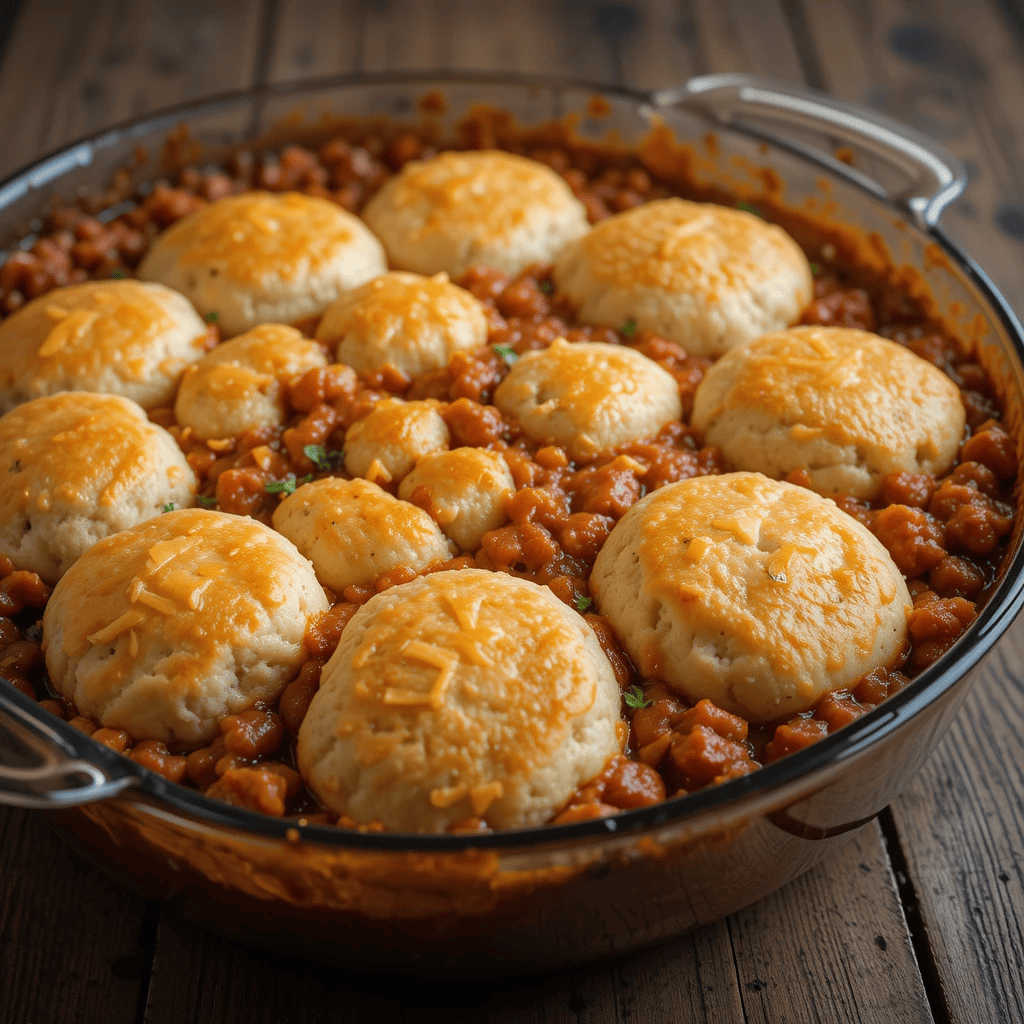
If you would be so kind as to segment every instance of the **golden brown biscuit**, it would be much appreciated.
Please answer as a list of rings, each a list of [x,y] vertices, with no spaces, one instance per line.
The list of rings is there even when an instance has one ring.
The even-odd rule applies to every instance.
[[[387,493],[374,483],[359,479],[347,481],[340,478],[328,477],[303,485],[282,501],[273,514],[273,526],[288,539],[311,561],[321,582],[339,594],[348,586],[369,584],[383,574],[399,566],[419,571],[434,563],[448,560],[454,553],[443,533],[424,511]]]
[[[660,488],[633,506],[613,529],[595,563],[589,586],[600,613],[609,619],[628,654],[643,676],[665,679],[693,703],[704,698],[755,723],[774,720],[810,709],[824,693],[851,686],[875,668],[894,665],[905,641],[911,602],[906,584],[885,548],[867,529],[828,500],[808,490],[749,472],[691,478]]]
[[[387,271],[382,246],[359,219],[328,200],[293,192],[275,194],[256,191],[217,200],[175,223],[156,238],[139,267],[140,278],[165,284],[188,296],[202,315],[213,317],[226,337],[239,334],[261,323],[291,323],[323,312],[341,293]]]
[[[524,433],[535,442],[563,446],[574,459],[587,459],[623,443],[656,435],[664,424],[682,415],[678,386],[671,374],[633,348],[605,343],[569,343],[559,338],[548,348],[521,355],[494,393],[494,403],[504,414],[517,420]]]
[[[169,512],[99,542],[77,561],[57,585],[44,613],[44,649],[49,676],[60,693],[106,727],[125,729],[134,740],[152,739],[197,745],[219,735],[219,719],[276,698],[307,658],[302,639],[310,616],[328,609],[326,597],[309,564],[287,540],[254,519],[199,509]]]
[[[376,483],[399,482],[411,470],[419,457],[431,452],[447,448],[450,438],[449,431],[440,411],[441,403],[431,400],[406,402],[399,399],[383,399],[366,415],[351,425],[345,435],[345,469],[350,475],[362,477]]]
[[[383,243],[392,266],[428,275],[443,271],[457,278],[472,266],[483,265],[514,275],[534,262],[550,262],[564,245],[588,231],[586,212],[563,179],[546,165],[507,152],[482,150],[469,152],[445,152],[427,161],[412,161],[385,183],[363,210],[365,220]]]
[[[298,765],[311,790],[331,809],[365,823],[380,821],[387,829],[412,832],[441,831],[473,814],[494,828],[530,827],[550,819],[568,800],[579,784],[597,775],[622,748],[619,689],[613,671],[588,623],[544,587],[500,573],[470,569],[436,573],[380,593],[360,608],[346,628],[336,652],[324,668],[320,686],[299,732]]]
[[[25,402],[0,418],[0,477],[5,482],[0,492],[0,553],[10,558],[17,567],[34,572],[52,586],[95,541],[163,513],[167,506],[182,508],[193,505],[197,479],[171,434],[148,420],[142,408],[121,396],[66,392]]]
[[[566,247],[554,263],[554,279],[558,293],[577,306],[579,319],[588,324],[618,327],[632,321],[636,328],[673,340],[695,355],[717,355],[767,331],[781,329],[795,322],[814,293],[810,265],[798,245],[782,229],[744,211],[672,198],[653,201],[601,221],[591,232]]]
[[[204,440],[234,437],[246,430],[283,423],[286,412],[281,388],[291,378],[313,368],[326,366],[327,361],[320,346],[302,336],[296,329],[278,324],[264,324],[219,345],[186,372],[181,382],[175,404],[175,416],[181,426],[191,428],[196,436]]]
[[[884,475],[895,472],[944,474],[953,464],[964,432],[965,414],[958,387],[940,370],[900,345],[864,331],[838,327],[804,326],[763,336],[723,356],[708,372],[696,392],[691,423],[704,432],[706,444],[718,446],[735,467],[777,477],[805,467],[815,491],[848,493],[867,500],[877,495]]]
[[[344,294],[331,304],[318,326],[317,341],[336,347],[336,359],[365,374],[391,366],[411,376],[445,367],[456,352],[480,347],[486,343],[488,328],[483,304],[469,292],[451,283],[443,273],[430,277],[400,272],[390,272]]]
[[[446,534],[463,552],[472,553],[479,548],[484,534],[503,526],[508,520],[504,503],[516,492],[515,482],[504,458],[499,452],[475,447],[460,447],[449,451],[435,451],[421,457],[399,486],[399,496],[425,509]]]
[[[185,297],[163,286],[130,280],[109,280],[56,288],[27,304],[0,323],[0,414],[29,399],[64,391],[84,391],[122,395],[147,409],[170,404],[183,371],[206,352],[207,328]]]

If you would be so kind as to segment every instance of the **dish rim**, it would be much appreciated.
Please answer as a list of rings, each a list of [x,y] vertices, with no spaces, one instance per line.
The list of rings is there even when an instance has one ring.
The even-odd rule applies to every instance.
[[[205,824],[231,827],[255,838],[307,843],[336,850],[401,854],[415,853],[510,852],[530,847],[574,847],[613,837],[633,837],[693,821],[714,811],[729,810],[743,817],[740,804],[803,784],[811,785],[818,772],[844,761],[896,731],[966,678],[1001,637],[1024,604],[1024,531],[1017,527],[1015,543],[987,602],[963,639],[898,692],[845,727],[751,774],[653,805],[583,822],[472,834],[365,832],[324,825],[300,824],[298,818],[274,818],[217,801],[166,779],[102,745],[53,716],[0,676],[0,695],[51,736],[68,756],[99,766],[117,787],[106,799],[147,797]],[[509,88],[549,88],[612,96],[671,115],[671,109],[654,99],[666,89],[646,91],[557,76],[426,70],[329,75],[226,92],[184,102],[127,120],[81,138],[30,162],[0,182],[0,219],[7,207],[30,192],[57,185],[63,174],[82,164],[83,147],[98,147],[172,128],[190,115],[214,112],[218,107],[249,103],[258,111],[260,102],[318,91],[373,85],[430,88],[463,83]],[[988,305],[1003,330],[1019,366],[1024,370],[1024,327],[981,267],[938,225],[911,226],[940,247]],[[727,129],[789,149],[785,140],[731,124]],[[886,202],[853,174],[845,180],[878,202]],[[825,174],[837,174],[835,167],[818,165]],[[797,149],[795,154],[810,162],[810,153]]]

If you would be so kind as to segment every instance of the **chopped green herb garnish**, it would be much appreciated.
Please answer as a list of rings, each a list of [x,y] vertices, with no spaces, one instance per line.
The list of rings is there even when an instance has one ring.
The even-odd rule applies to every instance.
[[[552,295],[554,290],[553,282],[547,278],[538,282],[538,287],[541,292],[546,295]]]
[[[736,205],[736,209],[747,212],[759,217],[763,216],[759,209],[751,204],[746,202],[738,202]]]
[[[176,507],[174,502],[170,502],[163,505],[162,512],[165,513],[173,511]]]
[[[635,318],[629,318],[619,329],[620,333],[630,337],[635,334],[637,327],[637,322]]]
[[[127,272],[120,268],[115,268],[111,273],[111,278],[117,280],[125,279],[127,276]]]
[[[217,500],[215,496],[201,495],[197,495],[197,500],[199,504],[206,507],[210,507],[217,504]]]
[[[281,480],[270,481],[265,484],[265,492],[291,495],[296,490],[297,482],[295,477],[291,476]]]
[[[821,268],[820,264],[811,261],[810,266],[813,275],[816,275],[820,273],[822,268]]]
[[[592,599],[588,596],[580,595],[575,598],[575,606],[577,611],[583,613],[589,610],[592,604]]]
[[[207,313],[204,318],[206,322],[211,323],[215,323],[218,319],[219,315],[217,311],[212,311]]]
[[[653,699],[645,699],[644,690],[638,685],[634,685],[623,693],[623,698],[628,707],[639,709],[647,707],[653,704]]]
[[[507,365],[511,365],[517,361],[518,355],[510,345],[493,345],[494,352],[505,361]]]
[[[306,445],[303,450],[304,454],[322,471],[328,471],[339,465],[344,457],[344,452],[339,450],[328,451],[324,445]]]

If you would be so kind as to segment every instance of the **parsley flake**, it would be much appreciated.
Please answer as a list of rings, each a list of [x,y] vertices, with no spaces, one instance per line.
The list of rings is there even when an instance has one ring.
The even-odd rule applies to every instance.
[[[265,485],[265,491],[269,493],[274,493],[290,495],[295,492],[297,484],[296,478],[293,475],[281,480],[268,481]]]
[[[210,507],[216,505],[217,501],[216,497],[201,494],[196,496],[199,504],[205,507]]]
[[[821,267],[818,263],[812,262],[810,264],[810,268],[813,275],[818,275],[821,271]]]
[[[218,320],[219,315],[217,311],[212,311],[207,313],[204,318],[206,322],[213,324]]]
[[[111,271],[111,279],[118,280],[124,279],[128,276],[125,270],[120,268],[116,268]]]
[[[630,337],[635,334],[637,327],[637,322],[635,318],[629,318],[619,329],[620,333]]]
[[[644,690],[638,685],[633,685],[623,694],[623,698],[628,707],[639,709],[647,707],[653,704],[653,699],[645,699]]]
[[[554,286],[552,281],[548,279],[545,279],[538,282],[538,288],[544,295],[551,295],[554,291]]]
[[[343,459],[345,452],[338,450],[328,451],[324,445],[308,445],[303,448],[303,454],[315,464],[318,470],[329,471],[339,465]]]
[[[163,505],[162,510],[163,514],[174,510],[176,506],[174,502],[170,502]]]
[[[495,353],[499,356],[510,366],[516,362],[519,357],[512,347],[508,345],[497,344],[493,346]]]
[[[584,613],[590,609],[592,605],[592,600],[589,596],[579,595],[575,599],[575,606],[577,611]]]
[[[752,204],[745,202],[738,202],[736,205],[736,209],[747,212],[759,217],[763,216],[760,210]]]

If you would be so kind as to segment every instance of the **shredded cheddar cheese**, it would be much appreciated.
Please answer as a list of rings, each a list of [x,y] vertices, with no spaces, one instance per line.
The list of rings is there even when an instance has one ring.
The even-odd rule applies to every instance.
[[[470,802],[475,814],[479,816],[483,815],[494,801],[501,798],[504,794],[503,785],[499,780],[489,783],[475,786],[470,789]]]
[[[393,477],[384,465],[375,457],[369,465],[366,475],[366,479],[375,483],[380,482],[387,483],[392,481]]]
[[[148,558],[146,565],[147,570],[152,573],[159,569],[168,562],[196,545],[198,539],[188,536],[182,536],[166,541],[160,541],[147,550]]]
[[[138,595],[138,603],[145,605],[167,616],[173,616],[178,610],[176,605],[170,600],[163,596],[144,590]]]
[[[198,611],[202,609],[203,605],[203,595],[212,582],[210,579],[205,579],[194,587],[191,591],[188,597],[188,604],[191,610]]]
[[[262,445],[252,449],[250,453],[254,461],[259,468],[264,471],[269,471],[272,465],[273,451],[268,446]]]
[[[695,565],[700,563],[704,558],[714,547],[713,543],[706,538],[700,537],[695,537],[690,542],[682,553],[681,557],[687,562]]]
[[[758,508],[740,508],[729,514],[717,517],[711,523],[713,528],[732,534],[741,543],[753,545],[757,543],[759,535],[762,518]]]
[[[99,315],[97,311],[85,310],[75,310],[60,320],[50,331],[38,351],[39,357],[46,358],[57,354],[68,344],[77,340],[89,330]]]
[[[777,582],[782,583],[789,582],[787,573],[792,557],[796,554],[802,554],[813,558],[816,553],[813,549],[792,543],[784,545],[774,552],[768,564],[767,571],[770,577]]]
[[[468,604],[465,598],[460,597],[451,597],[447,599],[453,615],[460,627],[464,630],[472,630],[476,628],[482,601],[482,597],[478,597]]]
[[[102,629],[87,636],[89,643],[95,645],[108,643],[124,632],[131,629],[145,621],[145,613],[137,609],[133,609],[126,612]]]
[[[436,709],[443,703],[446,692],[459,661],[457,654],[419,640],[412,640],[403,646],[403,652],[410,656],[439,669],[440,672],[427,696],[427,702]],[[385,701],[387,702],[387,691],[385,691]]]
[[[427,705],[431,704],[431,692],[412,691],[394,687],[387,687],[384,691],[382,698],[383,703],[390,705],[417,705],[422,704]]]
[[[430,803],[435,807],[443,809],[450,807],[466,796],[470,792],[467,784],[460,784],[449,787],[437,787],[430,791]]]

